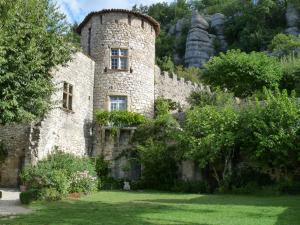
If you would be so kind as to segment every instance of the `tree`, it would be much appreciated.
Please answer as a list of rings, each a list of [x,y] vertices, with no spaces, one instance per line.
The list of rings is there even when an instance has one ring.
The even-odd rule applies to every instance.
[[[293,54],[293,55],[297,55],[300,51],[300,37],[299,37],[292,35],[288,35],[281,33],[274,37],[270,45],[269,46],[269,50],[272,51],[273,54],[278,57],[281,57]]]
[[[285,17],[286,7],[285,2],[281,1],[268,0],[258,1],[257,4],[253,4],[253,1],[247,0],[237,0],[234,4],[230,5],[227,11],[228,20],[225,27],[225,35],[228,41],[232,48],[237,48],[247,52],[255,51],[259,51],[266,50],[271,41],[275,35],[281,32],[285,29]]]
[[[282,179],[292,178],[300,164],[299,138],[300,132],[300,114],[299,110],[300,106],[299,101],[294,95],[289,96],[286,90],[280,91],[278,89],[274,92],[265,89],[262,100],[250,101],[243,108],[241,115],[239,137],[241,150],[251,162],[271,174],[276,181],[280,181]]]
[[[217,182],[219,187],[226,185],[227,179],[232,175],[232,162],[235,155],[236,132],[238,123],[238,113],[233,101],[229,101],[223,105],[212,105],[206,105],[202,107],[197,107],[187,112],[184,127],[185,133],[182,139],[186,146],[187,150],[186,155],[190,158],[198,162],[201,168],[208,167],[206,166],[212,167],[213,175]],[[221,99],[228,98],[225,97]]]
[[[56,66],[67,62],[70,58],[73,48],[68,39],[69,26],[65,21],[65,17],[50,0],[29,0],[25,2],[20,0],[10,1],[0,1],[0,10],[6,11],[6,15],[1,13],[0,38],[0,120],[0,124],[12,122],[21,122],[30,120],[43,116],[50,106],[50,101],[49,97],[53,91],[53,86],[51,79],[50,70]]]
[[[209,84],[222,87],[222,89],[227,88],[231,92],[232,92],[238,97],[246,97],[253,94],[256,90],[261,90],[264,86],[268,88],[273,88],[277,87],[282,77],[282,69],[276,59],[268,56],[264,53],[251,52],[250,55],[239,50],[230,50],[225,54],[221,52],[220,56],[214,57],[206,64],[202,78]]]

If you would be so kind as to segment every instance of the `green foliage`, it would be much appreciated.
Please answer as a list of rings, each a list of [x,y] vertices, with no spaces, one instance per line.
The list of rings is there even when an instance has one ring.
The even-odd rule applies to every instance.
[[[181,149],[177,148],[177,134],[179,130],[179,123],[169,114],[170,106],[168,100],[162,99],[158,99],[156,106],[156,111],[157,113],[155,118],[140,126],[139,126],[134,135],[133,141],[134,147],[132,152],[143,166],[142,175],[142,180],[139,187],[146,188],[152,188],[164,190],[170,190],[177,178],[178,165],[182,157],[182,153]]]
[[[252,95],[255,91],[260,90],[264,87],[271,88],[277,87],[282,77],[282,69],[276,59],[268,56],[264,53],[251,52],[250,55],[239,50],[230,50],[225,54],[221,52],[220,56],[214,57],[206,64],[203,74],[203,78],[207,83],[227,89],[235,94],[235,96],[244,97]]]
[[[109,161],[105,160],[104,157],[105,156],[100,156],[96,158],[95,159],[95,168],[97,175],[98,178],[102,179],[107,177],[109,173]]]
[[[29,166],[24,169],[21,174],[20,177],[22,181],[28,188],[33,189],[38,189],[41,193],[40,197],[41,199],[45,198],[50,199],[58,193],[60,198],[65,197],[68,193],[76,191],[87,193],[94,191],[97,183],[95,179],[96,172],[94,166],[88,158],[81,158],[71,154],[65,153],[60,151],[56,151],[45,159],[38,162],[36,166]],[[44,196],[43,193],[47,194],[48,196]]]
[[[97,190],[98,183],[95,181],[97,181],[96,178],[91,176],[88,172],[89,171],[86,171],[82,172],[78,172],[72,175],[71,180],[69,191],[69,192],[74,193],[84,193],[86,194],[91,193]]]
[[[200,80],[202,72],[199,68],[192,67],[188,68],[184,68],[183,66],[179,65],[180,66],[176,66],[176,70],[175,72],[179,78],[183,78],[187,81],[190,81],[194,83],[200,83]]]
[[[39,196],[40,196],[39,199],[49,201],[57,201],[62,199],[62,195],[61,194],[56,188],[51,187],[49,188],[45,188],[41,190]]]
[[[157,62],[158,66],[162,69],[160,70],[170,72],[172,73],[175,72],[175,65],[173,61],[172,60],[171,56],[165,56],[163,57],[162,58],[162,59],[157,58]]]
[[[27,121],[42,116],[48,109],[50,105],[50,101],[49,97],[53,91],[53,86],[51,79],[50,70],[54,67],[60,64],[66,63],[70,58],[73,48],[69,41],[69,26],[65,21],[65,17],[50,0],[33,0],[25,1],[17,0],[15,1],[0,1],[0,8],[1,11],[0,42],[0,124],[15,122]]]
[[[193,91],[188,99],[188,100],[192,107],[196,106],[203,107],[208,105],[215,106],[224,106],[230,104],[232,105],[233,104],[235,100],[233,94],[229,92],[224,92],[217,88],[217,89],[212,92],[204,91],[194,92]]]
[[[292,54],[295,55],[299,53],[300,49],[300,37],[299,37],[292,35],[288,35],[280,33],[274,37],[270,45],[269,46],[269,50],[272,51],[275,56],[280,57],[287,56]]]
[[[229,104],[222,107],[210,105],[207,105],[203,107],[197,107],[187,112],[184,129],[185,133],[183,137],[183,142],[185,143],[187,151],[186,152],[186,156],[198,162],[201,168],[203,168],[209,165],[213,168],[213,175],[220,186],[224,182],[227,177],[231,175],[231,165],[234,155],[236,139],[236,131],[238,123],[238,114],[233,105]]]
[[[271,41],[275,35],[281,32],[285,29],[285,5],[284,1],[280,1],[266,0],[260,1],[255,5],[249,0],[236,0],[233,5],[229,5],[227,14],[229,19],[226,24],[225,29],[225,35],[230,44],[232,48],[237,48],[247,52],[255,51],[259,51],[266,50]]]
[[[20,193],[20,202],[23,204],[29,204],[33,201],[37,200],[38,198],[38,191],[34,189],[30,189],[30,190],[23,192]]]
[[[176,192],[191,193],[199,193],[203,194],[206,193],[210,193],[210,189],[208,184],[204,181],[176,181],[173,187],[172,186],[172,191]]]
[[[0,141],[0,165],[4,162],[8,155],[8,150],[4,143],[5,142]]]
[[[178,106],[178,104],[170,99],[167,99],[160,97],[155,100],[155,115],[156,117],[159,116],[167,115],[170,111],[175,110],[180,108],[180,106]]]
[[[296,90],[298,96],[300,93],[300,57],[298,56],[289,55],[289,56],[283,56],[280,62],[281,66],[283,69],[283,77],[281,81],[281,89],[287,89],[290,93],[292,90]]]
[[[133,112],[125,111],[111,111],[113,112],[102,111],[98,110],[96,113],[96,120],[99,125],[103,126],[107,126],[122,127],[138,126],[146,121],[146,118],[141,114]]]
[[[299,102],[296,98],[288,95],[286,90],[282,91],[276,90],[274,94],[268,90],[264,90],[264,100],[255,103],[249,102],[247,107],[243,107],[244,109],[241,116],[240,129],[240,137],[239,137],[241,148],[247,156],[249,160],[258,165],[272,175],[272,177],[278,181],[282,179],[293,179],[295,168],[299,167],[300,160],[299,141],[300,123]]]

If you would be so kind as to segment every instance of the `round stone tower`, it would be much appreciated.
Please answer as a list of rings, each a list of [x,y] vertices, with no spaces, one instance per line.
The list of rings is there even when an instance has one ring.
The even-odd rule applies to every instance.
[[[105,10],[90,13],[79,26],[77,31],[81,36],[81,43],[84,53],[90,56],[95,62],[94,110],[99,109],[112,111],[113,110],[122,110],[126,109],[129,111],[138,112],[149,116],[153,116],[154,106],[154,77],[155,55],[155,39],[159,32],[160,28],[159,23],[150,17],[133,11],[117,9]]]

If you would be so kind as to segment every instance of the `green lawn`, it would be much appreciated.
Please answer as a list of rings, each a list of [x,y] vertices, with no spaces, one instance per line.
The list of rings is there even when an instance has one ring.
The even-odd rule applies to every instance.
[[[188,225],[277,225],[295,225],[300,224],[300,196],[263,197],[245,196],[219,195],[174,194],[168,193],[144,192],[117,192],[104,191],[85,197],[79,200],[72,200],[50,203],[35,203],[31,207],[36,210],[33,214],[28,215],[9,220],[0,220],[0,224],[37,225],[95,225],[99,224],[108,225],[112,224],[119,225],[167,224]]]

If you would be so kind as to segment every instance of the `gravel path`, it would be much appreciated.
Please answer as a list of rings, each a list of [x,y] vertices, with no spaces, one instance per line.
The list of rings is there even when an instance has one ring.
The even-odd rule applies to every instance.
[[[18,190],[14,189],[4,189],[0,188],[0,191],[2,191],[2,199],[0,199],[0,217],[3,216],[8,216],[22,214],[30,213],[32,211],[31,210],[21,206],[19,199],[19,195],[20,193]]]

